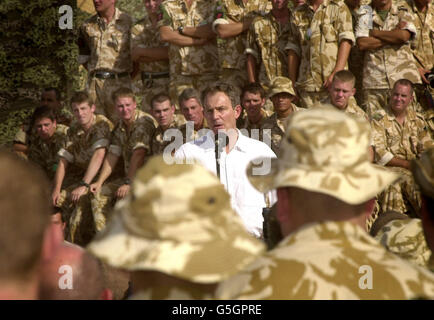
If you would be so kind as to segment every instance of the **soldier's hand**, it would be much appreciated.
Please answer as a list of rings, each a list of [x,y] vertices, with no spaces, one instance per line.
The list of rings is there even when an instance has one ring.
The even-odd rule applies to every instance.
[[[72,191],[71,195],[71,199],[74,204],[78,202],[81,196],[86,193],[87,187],[85,186],[79,186]]]
[[[424,68],[418,68],[418,70],[421,76],[423,82],[427,84],[429,84],[429,81],[426,79],[425,74],[430,72],[431,71]]]
[[[55,189],[52,193],[52,200],[53,206],[57,206],[57,202],[60,195],[60,192],[56,190]]]
[[[130,189],[130,185],[127,185],[125,184],[118,188],[118,189],[116,193],[116,197],[119,199],[123,199],[128,193]]]
[[[323,85],[324,88],[327,89],[328,89],[328,87],[332,84],[335,73],[336,72],[332,72],[332,73],[326,80]]]
[[[401,19],[397,25],[396,24],[395,30],[398,30],[403,29],[407,26],[407,22],[402,20]]]
[[[101,184],[100,184],[96,182],[90,185],[90,192],[92,192],[94,194],[99,193],[101,189]]]

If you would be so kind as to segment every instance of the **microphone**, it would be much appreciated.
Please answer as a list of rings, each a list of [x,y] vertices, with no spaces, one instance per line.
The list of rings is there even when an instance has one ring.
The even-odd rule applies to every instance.
[[[215,145],[215,149],[216,169],[217,176],[220,180],[220,155],[223,150],[229,143],[229,138],[223,131],[219,131],[214,137]]]

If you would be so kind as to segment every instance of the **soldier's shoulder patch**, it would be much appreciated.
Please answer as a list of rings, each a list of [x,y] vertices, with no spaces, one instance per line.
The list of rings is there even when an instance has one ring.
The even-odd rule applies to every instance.
[[[378,113],[375,113],[371,116],[372,120],[380,121],[383,118],[385,114],[380,112],[376,112]]]

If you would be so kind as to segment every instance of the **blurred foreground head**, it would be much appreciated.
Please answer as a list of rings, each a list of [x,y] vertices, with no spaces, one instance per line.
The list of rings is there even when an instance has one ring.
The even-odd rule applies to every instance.
[[[44,235],[49,223],[49,214],[51,209],[49,205],[49,188],[48,183],[43,172],[30,163],[6,151],[1,150],[0,155],[0,263],[0,298],[7,299],[31,299],[36,298],[38,270],[40,265]]]
[[[238,216],[231,208],[229,195],[214,175],[199,165],[167,165],[162,156],[152,158],[138,173],[129,196],[117,204],[111,221],[103,232],[88,246],[88,250],[109,265],[132,271],[133,293],[138,290],[141,277],[133,274],[146,272],[153,275],[152,279],[147,278],[145,282],[150,286],[170,288],[170,283],[177,287],[195,287],[197,291],[217,283],[240,270],[254,259],[264,249],[263,244],[248,234]],[[163,283],[149,283],[159,278]]]

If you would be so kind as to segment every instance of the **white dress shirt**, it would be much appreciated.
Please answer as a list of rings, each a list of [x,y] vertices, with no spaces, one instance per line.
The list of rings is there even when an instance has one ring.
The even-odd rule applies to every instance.
[[[260,141],[246,137],[238,130],[238,138],[232,150],[227,154],[225,148],[220,154],[220,180],[230,195],[232,208],[239,214],[248,232],[258,237],[262,236],[263,223],[262,210],[266,205],[265,199],[265,195],[254,188],[249,181],[246,174],[246,169],[250,161],[259,158],[266,158],[270,161],[257,164],[265,168],[270,167],[271,158],[276,158],[276,156],[269,146]],[[216,174],[216,162],[214,138],[214,133],[210,130],[208,134],[198,139],[182,145],[175,153],[175,158],[178,162],[191,163],[196,160],[210,171]],[[267,194],[271,206],[276,200],[275,191],[274,193]],[[268,173],[266,169],[263,174]]]

